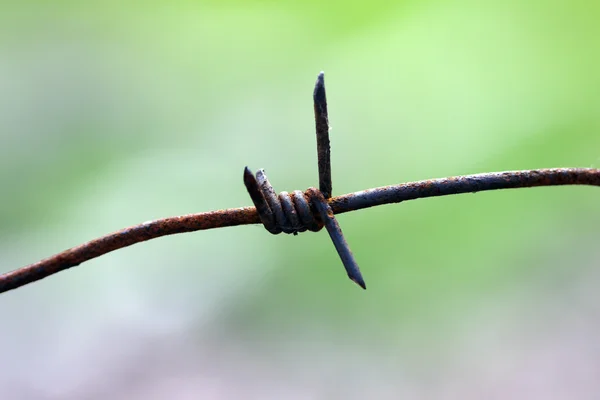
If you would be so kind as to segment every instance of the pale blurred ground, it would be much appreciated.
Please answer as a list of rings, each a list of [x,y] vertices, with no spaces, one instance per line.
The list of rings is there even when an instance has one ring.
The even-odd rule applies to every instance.
[[[16,2],[0,4],[0,272],[9,271],[110,231],[155,218],[251,204],[241,180],[243,167],[266,168],[276,190],[302,189],[318,184],[311,93],[317,73],[325,69],[330,110],[334,195],[409,180],[500,170],[569,166],[600,167],[600,4],[594,1],[457,1],[284,2]],[[496,192],[422,200],[346,214],[338,218],[370,288],[364,293],[348,280],[326,233],[274,237],[257,225],[165,237],[121,250],[0,297],[0,399],[399,399],[600,399],[600,245],[600,192],[597,188],[565,187]]]

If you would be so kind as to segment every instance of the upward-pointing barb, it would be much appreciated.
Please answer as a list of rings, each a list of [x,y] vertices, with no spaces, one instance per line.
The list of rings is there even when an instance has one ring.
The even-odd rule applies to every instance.
[[[324,81],[324,73],[322,70],[318,75],[313,94],[313,99],[315,103],[316,104],[320,104],[325,103],[326,106],[326,101]]]
[[[332,190],[330,156],[329,128],[327,106],[323,71],[318,75],[313,94],[317,143],[319,182],[320,189],[310,188],[304,193],[296,191],[291,197],[287,192],[283,192],[277,196],[262,169],[258,171],[255,178],[247,166],[244,171],[244,181],[248,191],[256,207],[262,223],[268,231],[274,234],[282,232],[296,234],[307,229],[314,231],[320,230],[323,226],[317,223],[307,202],[307,198],[325,226],[343,263],[349,278],[366,290],[366,286],[360,270],[336,220],[333,212],[326,199],[331,197]]]
[[[330,198],[332,194],[332,180],[331,175],[330,152],[329,127],[328,114],[326,96],[324,81],[324,73],[322,72],[318,75],[313,94],[315,119],[317,144],[318,166],[319,176],[319,188],[321,192],[326,199]]]

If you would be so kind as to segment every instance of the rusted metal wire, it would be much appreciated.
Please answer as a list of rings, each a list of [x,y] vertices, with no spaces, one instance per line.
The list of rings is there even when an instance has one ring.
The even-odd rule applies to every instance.
[[[336,214],[353,211],[375,206],[422,198],[504,189],[510,189],[549,186],[580,185],[600,186],[600,170],[588,168],[556,168],[548,169],[495,172],[419,181],[370,189],[336,197],[329,200],[330,205]]]
[[[509,189],[542,186],[581,185],[600,186],[600,169],[576,168],[561,168],[488,173],[419,181],[364,190],[331,198],[327,201],[334,214],[338,214],[381,205],[423,198],[504,189]],[[262,223],[255,207],[242,207],[160,219],[133,226],[93,240],[22,268],[0,275],[0,293],[26,285],[118,249],[159,237],[181,233],[217,228]]]
[[[302,191],[294,191],[291,197],[287,192],[282,192],[277,196],[265,173],[262,169],[258,171],[255,178],[247,166],[244,171],[244,182],[259,215],[261,221],[267,230],[274,235],[282,232],[295,234],[308,230],[316,232],[323,228],[323,223],[317,220],[310,208],[310,199]]]
[[[294,191],[291,195],[286,192],[276,195],[263,170],[258,171],[255,178],[247,167],[244,171],[244,182],[252,200],[256,207],[245,207],[193,214],[150,221],[106,235],[19,269],[0,275],[0,293],[26,285],[118,249],[159,237],[181,233],[232,226],[262,223],[269,232],[276,234],[282,232],[295,234],[306,230],[317,231],[325,226],[342,260],[349,278],[365,289],[365,284],[357,264],[344,238],[334,215],[375,206],[423,198],[493,190],[545,186],[578,185],[600,186],[600,170],[588,168],[559,168],[487,173],[412,182],[364,190],[331,198],[331,169],[329,165],[329,141],[327,137],[326,148],[325,141],[318,145],[320,190],[311,187],[304,192]],[[317,131],[323,127],[323,121],[328,122],[322,72],[317,81],[314,94]]]

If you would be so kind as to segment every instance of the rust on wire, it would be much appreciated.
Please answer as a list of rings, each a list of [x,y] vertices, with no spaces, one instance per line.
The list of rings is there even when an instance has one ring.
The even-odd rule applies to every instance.
[[[376,188],[343,195],[329,199],[328,203],[335,214],[348,212],[381,205],[423,198],[501,189],[509,189],[542,186],[575,185],[600,186],[600,170],[588,168],[562,168],[488,173],[420,181]],[[0,293],[23,286],[115,250],[162,236],[215,228],[262,223],[255,207],[243,207],[161,219],[140,224],[93,240],[22,268],[0,275]]]
[[[555,168],[547,169],[495,172],[419,181],[370,189],[340,196],[330,199],[330,205],[336,214],[352,211],[375,206],[422,198],[459,194],[502,189],[510,189],[547,186],[578,185],[600,186],[600,170],[588,168]]]
[[[323,78],[323,72],[318,77],[314,93],[319,165],[319,181],[320,189],[310,188],[303,192],[297,190],[291,193],[283,192],[277,195],[270,184],[263,170],[258,171],[255,177],[247,167],[244,171],[244,182],[255,207],[245,207],[193,214],[150,221],[118,231],[77,246],[35,263],[0,275],[0,293],[26,285],[118,249],[163,236],[223,227],[262,223],[268,231],[275,234],[282,232],[295,234],[306,230],[317,231],[325,226],[340,256],[349,277],[364,289],[365,284],[357,264],[344,238],[334,215],[370,207],[416,199],[493,190],[546,186],[579,185],[600,186],[600,170],[589,168],[563,168],[497,172],[419,181],[364,190],[331,198],[331,179],[328,121]]]
[[[304,193],[297,191],[293,192],[294,201],[287,192],[282,192],[277,196],[263,170],[259,170],[254,178],[247,166],[244,171],[244,181],[248,191],[258,211],[262,223],[269,232],[275,234],[282,232],[296,234],[305,230],[318,231],[325,226],[339,255],[346,270],[348,277],[365,290],[366,286],[357,264],[331,208],[321,191],[315,188],[308,188]],[[313,205],[314,213],[309,206]]]
[[[257,210],[260,220],[265,228],[272,234],[279,234],[282,230],[278,228],[272,211],[264,196],[256,179],[248,167],[245,167],[244,174],[244,182],[248,192]]]
[[[117,231],[77,246],[25,267],[0,275],[0,294],[65,270],[118,249],[163,236],[175,234],[222,227],[259,223],[260,219],[254,207],[241,207],[241,208],[221,210],[166,218],[147,222]]]
[[[259,169],[254,178],[247,166],[244,171],[244,181],[249,194],[257,209],[261,220],[268,231],[274,235],[282,232],[296,235],[300,232],[307,230],[316,231],[320,230],[324,224],[347,272],[348,277],[365,290],[366,286],[357,264],[333,212],[326,199],[331,197],[332,187],[330,157],[329,124],[323,72],[318,75],[313,94],[316,128],[319,183],[319,189],[309,188],[303,193],[296,190],[293,195],[294,199],[286,192],[281,192],[278,196],[269,181],[263,169]],[[310,210],[310,205],[314,206],[315,214]]]
[[[267,178],[264,170],[259,170],[255,179],[249,168],[245,166],[244,175],[244,182],[252,200],[257,210],[261,221],[265,227],[270,233],[277,234],[282,232],[295,234],[308,230],[316,232],[323,228],[323,224],[315,218],[310,208],[310,200],[305,193],[297,190],[290,194],[284,191],[278,197]]]

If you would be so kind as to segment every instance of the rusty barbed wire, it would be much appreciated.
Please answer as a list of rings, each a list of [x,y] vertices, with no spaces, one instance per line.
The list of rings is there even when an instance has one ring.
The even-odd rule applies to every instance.
[[[305,192],[295,191],[291,197],[287,192],[282,192],[277,196],[263,169],[259,170],[254,177],[247,166],[244,171],[244,181],[248,191],[254,203],[262,223],[270,233],[277,234],[282,232],[295,235],[299,232],[309,230],[317,232],[324,226],[328,232],[346,270],[348,277],[364,289],[367,289],[359,268],[338,224],[333,211],[321,191],[315,188],[309,188]]]
[[[375,188],[334,197],[327,200],[334,214],[339,214],[371,207],[429,197],[479,192],[492,190],[521,188],[541,186],[576,185],[600,186],[600,170],[584,168],[560,168],[489,173],[419,181]],[[241,207],[166,218],[147,222],[124,229],[93,240],[22,268],[0,275],[0,293],[26,285],[118,249],[163,236],[224,227],[262,223],[255,207]]]
[[[268,231],[274,234],[282,232],[294,234],[308,230],[317,231],[325,226],[351,279],[365,289],[365,284],[357,264],[344,238],[334,215],[376,206],[423,198],[505,189],[547,186],[578,185],[600,186],[600,169],[584,168],[562,168],[496,172],[419,181],[368,189],[331,198],[331,169],[329,163],[329,148],[328,123],[323,74],[318,77],[314,94],[319,164],[319,181],[320,189],[310,188],[303,192],[295,190],[291,196],[286,192],[276,195],[263,170],[258,171],[256,178],[247,167],[244,171],[244,182],[252,200],[256,207],[244,207],[171,217],[145,222],[95,239],[24,267],[0,275],[0,294],[42,279],[118,249],[163,236],[224,227],[262,223]]]
[[[319,189],[309,188],[305,192],[295,191],[291,196],[286,192],[282,192],[277,196],[263,169],[259,170],[254,177],[247,166],[244,172],[244,182],[264,226],[270,233],[277,234],[281,232],[295,235],[308,229],[316,232],[325,226],[345,268],[348,277],[364,289],[367,288],[357,263],[344,237],[341,229],[326,199],[331,197],[332,187],[330,156],[329,122],[323,71],[318,75],[313,94],[319,177]],[[313,210],[309,209],[312,204]]]

